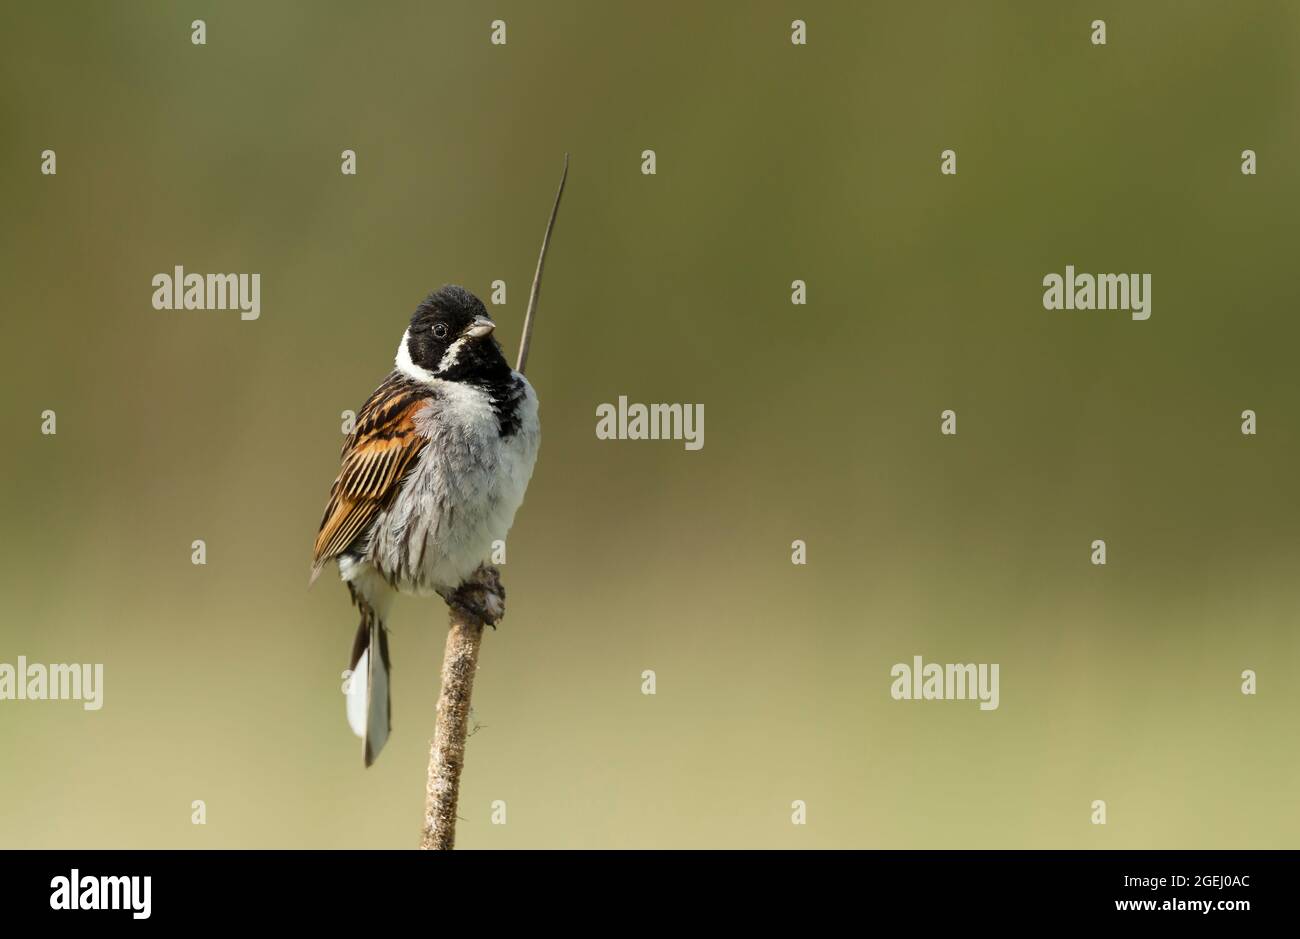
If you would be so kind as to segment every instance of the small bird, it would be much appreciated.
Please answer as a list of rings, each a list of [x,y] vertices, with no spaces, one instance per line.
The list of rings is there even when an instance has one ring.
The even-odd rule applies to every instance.
[[[504,540],[523,498],[535,464],[540,438],[537,394],[523,375],[509,366],[493,334],[495,325],[480,300],[461,286],[443,286],[418,305],[398,346],[394,369],[366,401],[342,450],[340,471],[332,487],[315,544],[311,579],[314,583],[324,565],[334,559],[361,617],[350,660],[346,713],[353,732],[362,738],[365,766],[373,764],[390,733],[389,654],[385,621],[393,598],[398,592],[420,596],[436,595],[493,626],[504,613],[504,593],[495,569],[487,564],[495,540]]]

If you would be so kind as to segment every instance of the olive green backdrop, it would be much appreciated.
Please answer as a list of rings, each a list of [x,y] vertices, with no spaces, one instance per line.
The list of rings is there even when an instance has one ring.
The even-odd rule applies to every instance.
[[[512,353],[563,152],[573,164],[548,269],[529,373],[543,403],[543,451],[509,543],[507,619],[485,639],[462,793],[462,847],[1294,847],[1296,843],[1300,413],[1296,379],[1300,157],[1300,7],[1293,3],[721,3],[22,3],[0,10],[0,283],[3,287],[0,661],[104,662],[104,709],[90,713],[74,702],[0,702],[0,846],[411,847],[417,843],[446,615],[442,603],[401,598],[393,615],[394,736],[369,772],[344,720],[340,679],[357,619],[333,575],[306,589],[311,545],[338,459],[340,411],[358,406],[386,371],[410,311],[429,289],[455,281],[486,297],[495,278],[509,283],[498,334]],[[918,654],[930,661],[1001,663],[1001,704],[891,701],[889,667]],[[1151,272],[1154,315],[1043,310],[1041,279],[1069,263],[1086,272]],[[152,310],[150,278],[173,269],[262,274],[262,315]],[[705,403],[705,446],[596,439],[595,406],[630,400]],[[939,435],[940,411],[958,412],[958,436]],[[958,151],[958,176],[939,175],[943,149]],[[1094,538],[1108,541],[1108,566],[1088,563]],[[808,46],[790,44],[793,18],[808,20]],[[508,21],[507,46],[487,41],[496,17]],[[808,281],[808,305],[790,305],[793,279]],[[1244,148],[1258,151],[1258,176],[1240,174]],[[39,174],[43,149],[57,150],[57,176]],[[1245,408],[1259,413],[1258,436],[1239,433]],[[791,565],[791,540],[808,542],[808,565]],[[1109,824],[1090,824],[1092,800],[1107,800]],[[1108,45],[1088,41],[1094,18],[1107,20]],[[1245,668],[1258,670],[1259,694],[1239,692]],[[345,148],[358,152],[358,175],[339,173]],[[57,436],[39,433],[43,410],[57,411]],[[190,44],[190,21],[202,17],[208,44]],[[207,541],[207,565],[191,565],[192,540]],[[657,151],[658,175],[640,173],[645,148]],[[191,825],[192,801],[206,801],[207,825]],[[641,694],[643,670],[656,671],[657,695]]]

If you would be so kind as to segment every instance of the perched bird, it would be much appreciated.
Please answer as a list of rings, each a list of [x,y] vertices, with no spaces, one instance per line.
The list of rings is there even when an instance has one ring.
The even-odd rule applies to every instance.
[[[535,464],[540,436],[537,396],[524,376],[510,367],[492,333],[495,326],[480,300],[462,287],[446,286],[429,295],[416,309],[398,347],[394,368],[365,403],[341,452],[342,467],[332,487],[315,544],[311,581],[334,559],[361,617],[351,656],[346,715],[354,732],[363,739],[364,765],[371,766],[390,734],[389,657],[385,620],[396,592],[425,596],[435,593],[491,625],[504,613],[504,593],[495,570],[487,564],[495,540],[504,540],[522,501]]]

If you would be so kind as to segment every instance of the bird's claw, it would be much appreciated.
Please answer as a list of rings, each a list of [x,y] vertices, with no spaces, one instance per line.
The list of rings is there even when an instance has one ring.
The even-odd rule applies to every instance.
[[[498,571],[493,565],[482,565],[450,595],[443,595],[448,604],[470,618],[476,619],[495,628],[505,613],[505,590]]]

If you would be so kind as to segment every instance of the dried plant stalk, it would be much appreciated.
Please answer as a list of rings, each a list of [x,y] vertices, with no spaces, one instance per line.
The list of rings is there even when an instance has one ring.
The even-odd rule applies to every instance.
[[[437,708],[437,722],[430,755],[422,849],[449,850],[454,847],[460,777],[463,765],[473,685],[484,628],[484,624],[462,609],[453,606],[441,674],[441,688]]]
[[[441,675],[441,689],[438,702],[435,733],[431,746],[427,780],[425,817],[421,849],[449,850],[454,847],[460,777],[463,768],[472,690],[485,623],[460,607],[453,604]],[[528,303],[517,362],[517,371],[523,373],[526,365],[544,265],[568,171],[568,157],[566,153],[561,179],[545,232]]]

